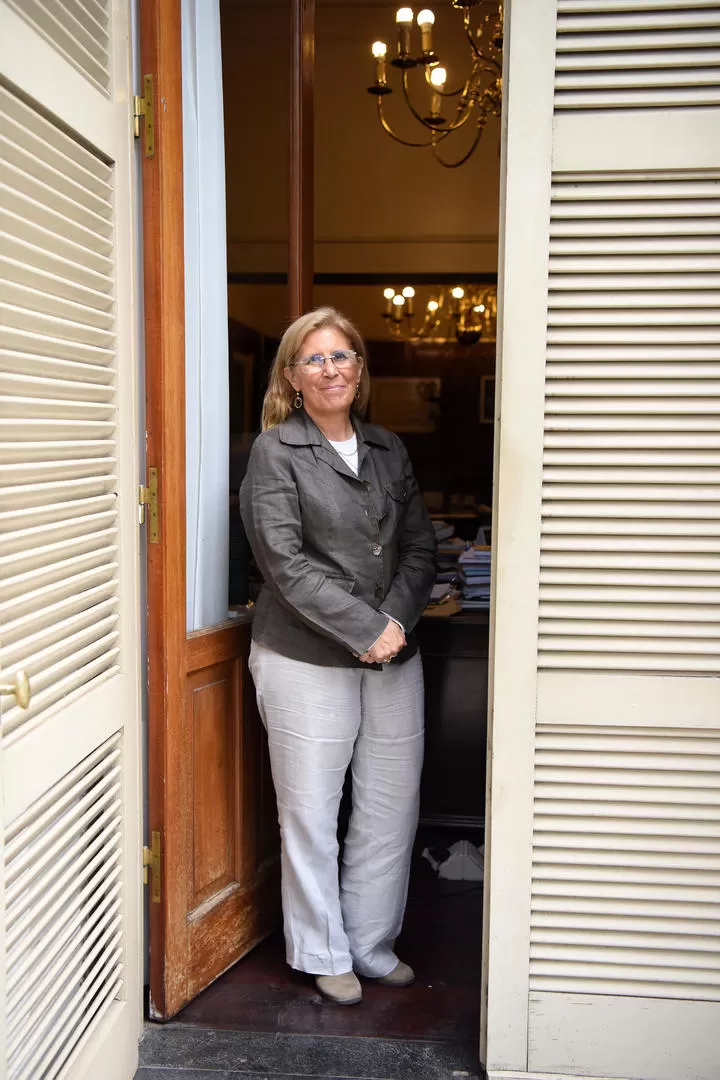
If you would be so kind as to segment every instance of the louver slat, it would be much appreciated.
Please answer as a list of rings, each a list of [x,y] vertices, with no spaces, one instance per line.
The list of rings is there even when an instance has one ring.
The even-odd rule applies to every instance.
[[[629,733],[603,728],[561,732],[540,726],[537,733],[536,754],[530,986],[536,990],[553,990],[720,1001],[720,909],[716,901],[720,884],[720,738],[703,736],[685,729],[654,738],[645,731]]]
[[[720,223],[720,181],[685,177],[655,183],[629,177],[582,180],[556,176],[552,189],[551,243],[573,226],[572,250],[554,249],[549,285],[539,642],[541,669],[708,675],[719,670],[718,637],[708,629],[709,608],[720,600],[720,263],[708,280],[704,306],[698,307],[694,283],[707,255],[692,249],[693,221]],[[686,266],[684,274],[673,273],[664,308],[646,308],[645,221],[651,221],[659,236],[666,219]],[[622,266],[626,287],[620,308],[615,308],[617,275]],[[661,290],[664,286],[660,257],[648,260]],[[622,252],[611,253],[621,232]]]
[[[85,0],[8,0],[8,4],[54,46],[65,59],[80,71],[95,86],[107,95],[110,89],[110,70],[109,37],[111,10],[110,0],[103,0],[99,3],[89,3]]]
[[[118,736],[97,749],[8,827],[5,850],[6,918],[7,1063],[9,1080],[33,1080],[40,1076],[50,1080],[61,1075],[62,1068],[90,1023],[97,1020],[122,988],[123,916],[120,889],[122,822],[122,803],[118,796],[121,760],[120,741]]]
[[[1,662],[10,674],[23,667],[31,676],[35,698],[27,714],[11,708],[4,719],[5,738],[71,692],[114,670],[117,656],[116,603],[114,596],[116,563],[114,389],[112,262],[107,257],[98,262],[97,252],[111,254],[112,215],[108,168],[6,91],[0,90],[0,126],[9,152],[5,177],[15,211],[8,219],[9,228],[21,239],[36,224],[33,243],[20,242],[0,266],[6,299],[0,374],[0,409],[6,441],[0,445],[0,617],[6,630]],[[87,509],[103,504],[102,528],[93,528]],[[66,258],[73,242],[81,244],[75,260]],[[32,200],[33,183],[43,201]],[[90,279],[87,266],[96,268]]]
[[[0,277],[3,299],[0,339],[0,617],[3,630],[0,665],[7,677],[24,668],[34,688],[30,710],[6,709],[1,736],[9,740],[26,725],[41,723],[48,710],[118,670],[116,450],[115,437],[116,401],[112,240],[112,173],[109,167],[6,90],[0,87],[0,133],[5,151],[3,171],[8,210],[3,219],[12,244],[3,244]]]
[[[555,93],[555,110],[587,109],[669,108],[720,105],[720,4],[688,0],[651,0],[638,4],[613,4],[610,10],[599,2],[578,4],[571,0],[558,0],[557,47]]]

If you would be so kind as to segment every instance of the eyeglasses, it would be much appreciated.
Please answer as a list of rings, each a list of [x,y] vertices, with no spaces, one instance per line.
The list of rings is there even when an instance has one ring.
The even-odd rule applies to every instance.
[[[345,369],[350,367],[357,359],[357,353],[353,350],[337,350],[332,353],[327,355],[315,354],[293,361],[289,366],[307,366],[309,371],[320,371],[324,368],[325,361],[332,361],[335,367],[339,369]]]

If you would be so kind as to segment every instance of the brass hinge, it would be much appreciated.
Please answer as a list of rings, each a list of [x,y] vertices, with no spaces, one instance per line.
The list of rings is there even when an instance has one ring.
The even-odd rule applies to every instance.
[[[151,466],[148,470],[149,487],[140,486],[138,496],[140,512],[139,517],[140,524],[144,524],[146,518],[145,507],[148,507],[148,523],[149,527],[148,538],[150,543],[159,543],[159,519],[158,496],[158,469]]]
[[[134,134],[136,138],[140,138],[140,120],[144,117],[144,156],[151,159],[154,155],[154,127],[155,117],[153,87],[153,75],[144,75],[144,96],[134,96],[133,103]]]
[[[158,904],[161,900],[161,837],[159,831],[152,831],[152,847],[143,847],[143,868],[144,884],[148,884],[148,869],[152,871],[151,890],[151,901]]]

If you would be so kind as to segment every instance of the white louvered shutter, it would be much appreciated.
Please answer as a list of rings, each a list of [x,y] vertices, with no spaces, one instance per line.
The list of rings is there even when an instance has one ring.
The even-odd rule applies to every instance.
[[[141,1008],[138,771],[139,753],[138,576],[135,445],[137,377],[132,271],[133,214],[128,30],[129,4],[90,0],[59,3],[0,0],[0,682],[10,685],[21,670],[29,676],[33,698],[24,710],[7,694],[0,699],[0,781],[3,789],[2,858],[3,1039],[0,1074],[10,1080],[51,1080],[62,1077],[129,1080],[135,1072]]]
[[[507,213],[496,572],[496,643],[491,828],[487,1057],[490,1077],[532,1074],[660,1080],[714,1080],[720,1064],[720,4],[698,0],[514,0],[510,17]],[[513,150],[523,135],[523,108],[538,110],[533,146],[516,152],[535,168],[533,235],[520,232]],[[534,57],[527,26],[544,17]],[[527,328],[513,325],[527,299],[532,290]],[[506,1022],[509,1001],[517,1011],[515,1030]]]

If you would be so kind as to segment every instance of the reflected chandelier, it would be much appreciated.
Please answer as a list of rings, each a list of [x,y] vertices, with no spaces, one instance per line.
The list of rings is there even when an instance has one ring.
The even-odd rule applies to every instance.
[[[470,346],[476,344],[481,338],[494,341],[496,333],[497,309],[497,290],[495,286],[457,286],[449,290],[442,290],[430,298],[423,313],[415,316],[415,289],[409,285],[398,291],[390,287],[385,289],[383,294],[385,302],[383,314],[392,335],[413,341],[432,341],[439,342],[456,341],[460,344]]]
[[[440,164],[447,168],[457,168],[469,159],[478,145],[489,117],[500,116],[502,88],[503,4],[489,0],[451,0],[451,7],[462,12],[463,26],[470,50],[470,71],[466,81],[456,89],[445,90],[448,73],[433,47],[434,13],[428,9],[421,10],[416,18],[411,7],[400,7],[396,13],[397,49],[389,64],[400,70],[402,91],[407,107],[412,115],[429,133],[429,137],[419,142],[405,139],[396,134],[385,117],[383,101],[392,91],[387,80],[387,43],[379,40],[372,44],[372,54],[375,59],[375,82],[367,91],[376,97],[379,120],[385,131],[397,142],[411,147],[429,147]],[[466,153],[457,160],[449,161],[440,156],[439,148],[448,137],[474,119],[476,128],[474,139]],[[423,68],[425,81],[430,92],[428,107],[416,107],[411,98],[409,86],[409,70],[418,67]],[[411,52],[413,24],[416,20],[420,33],[420,55]],[[471,9],[489,6],[493,9],[480,16],[480,25],[473,29]],[[455,104],[455,117],[446,115]]]

